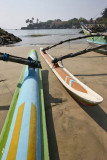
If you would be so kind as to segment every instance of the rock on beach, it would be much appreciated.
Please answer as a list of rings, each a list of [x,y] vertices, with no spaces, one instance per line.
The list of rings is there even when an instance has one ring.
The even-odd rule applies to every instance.
[[[9,33],[6,31],[0,28],[0,46],[5,45],[12,44],[22,41],[20,38],[10,33]]]

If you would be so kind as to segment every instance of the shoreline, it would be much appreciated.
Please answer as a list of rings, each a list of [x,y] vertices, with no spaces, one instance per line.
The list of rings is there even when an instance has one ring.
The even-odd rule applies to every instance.
[[[13,55],[27,58],[26,57],[28,53],[31,49],[36,49],[39,55],[40,60],[42,65],[42,70],[43,84],[45,105],[47,122],[47,127],[49,146],[50,155],[50,159],[56,159],[60,158],[62,160],[71,160],[71,159],[75,160],[80,159],[85,160],[106,159],[107,155],[107,106],[107,73],[106,69],[107,63],[107,56],[94,52],[87,53],[83,55],[70,59],[70,58],[63,61],[64,66],[73,74],[80,80],[103,97],[104,98],[103,102],[99,105],[95,107],[86,107],[82,105],[75,101],[58,80],[40,54],[39,50],[40,46],[34,46],[23,46],[5,47],[7,46],[0,47],[0,52],[8,53]],[[7,63],[0,61],[0,133],[6,116],[19,78],[23,67],[23,65],[13,63],[9,62]],[[53,49],[48,51],[52,56],[58,56],[84,49],[86,46],[86,44],[72,44],[69,48],[68,44]],[[46,47],[46,45],[42,45],[42,47]]]
[[[12,30],[8,32],[10,32],[15,35],[16,35],[22,39],[22,42],[14,44],[16,45],[14,46],[18,46],[21,45],[19,46],[23,45],[21,46],[30,45],[28,44],[33,45],[52,45],[61,41],[64,40],[80,36],[81,36],[83,35],[79,34],[80,29],[59,29],[59,30],[57,29],[53,30],[55,29],[51,30],[53,29],[48,30],[44,29],[45,30],[31,30],[25,31],[21,30],[17,31],[18,30]],[[83,43],[81,44],[87,43],[86,40],[81,40],[74,43]],[[48,35],[46,36],[41,36],[33,37],[30,35]]]

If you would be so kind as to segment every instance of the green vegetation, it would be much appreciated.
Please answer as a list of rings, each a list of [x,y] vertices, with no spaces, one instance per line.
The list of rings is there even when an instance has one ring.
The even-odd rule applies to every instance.
[[[79,28],[80,26],[80,24],[81,20],[86,23],[88,23],[88,21],[87,20],[83,18],[77,19],[78,18],[75,18],[71,19],[67,21],[63,21],[59,19],[53,20],[49,20],[46,22],[41,22],[37,19],[38,20],[35,24],[31,18],[31,20],[27,19],[26,22],[27,23],[28,23],[27,27],[23,27],[20,29],[59,29],[74,28]]]
[[[32,20],[28,19],[27,18],[26,23],[28,23],[27,27],[23,27],[20,29],[59,29],[74,28],[80,28],[80,22],[83,22],[85,24],[107,24],[107,8],[104,8],[106,9],[102,12],[103,13],[100,15],[103,15],[95,20],[92,19],[92,18],[89,20],[84,19],[86,18],[80,17],[79,19],[75,18],[71,19],[67,21],[63,21],[59,19],[51,20],[46,21],[48,22],[40,22],[38,18],[36,19],[36,23],[34,23],[34,18],[30,19]]]
[[[102,17],[100,17],[96,19],[96,23],[105,24],[107,24],[107,8],[105,8],[105,9],[102,13]]]

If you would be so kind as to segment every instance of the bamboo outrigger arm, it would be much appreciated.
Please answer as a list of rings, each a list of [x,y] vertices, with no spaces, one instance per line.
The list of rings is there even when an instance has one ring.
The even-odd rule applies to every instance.
[[[43,51],[45,51],[57,46],[63,44],[63,43],[75,40],[82,39],[90,37],[100,36],[102,36],[98,34],[90,35],[92,34],[85,36],[81,37],[77,37],[75,38],[69,39],[62,41],[61,41],[58,43],[51,46],[49,46],[45,48],[43,48]]]
[[[70,53],[64,56],[62,56],[58,58],[54,58],[54,60],[52,60],[52,64],[53,62],[54,64],[58,62],[58,61],[62,61],[64,59],[78,56],[79,55],[85,54],[85,53],[97,50],[102,48],[107,47],[107,43],[106,45],[102,45],[97,47],[92,48],[83,50],[75,53]]]
[[[14,62],[14,63],[18,63],[22,64],[27,65],[30,67],[35,68],[41,68],[41,64],[40,61],[36,61],[29,57],[27,58],[29,59],[24,58],[11,55],[6,53],[1,53],[0,51],[0,60]]]

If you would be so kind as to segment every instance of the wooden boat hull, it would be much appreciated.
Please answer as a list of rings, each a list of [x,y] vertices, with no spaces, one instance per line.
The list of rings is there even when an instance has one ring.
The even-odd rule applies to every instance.
[[[66,89],[70,92],[73,97],[77,99],[77,100],[85,105],[90,106],[94,106],[102,102],[103,100],[103,98],[99,95],[84,84],[81,82],[74,76],[65,68],[59,63],[56,63],[53,67],[53,63],[51,61],[54,59],[47,53],[42,51],[42,47],[40,50],[41,54],[50,67],[51,69],[55,74],[60,81]]]
[[[103,35],[101,36],[96,36],[87,38],[87,41],[92,45],[98,45],[96,46],[107,44],[107,35]],[[107,47],[106,47],[102,49],[100,49],[96,52],[107,54]],[[90,32],[82,26],[82,29],[84,33],[86,36],[91,34],[90,33]]]
[[[39,159],[45,160],[43,159],[48,160],[49,158],[48,146],[47,137],[46,123],[45,116],[44,104],[43,91],[42,85],[41,81],[42,81],[41,73],[40,69],[29,68],[28,66],[23,68],[23,70],[18,84],[11,104],[2,132],[0,136],[0,159],[5,160],[5,159],[9,160],[16,159],[20,159],[27,160],[25,159],[34,160]],[[29,56],[35,60],[37,60],[38,59],[36,51],[32,50]]]

